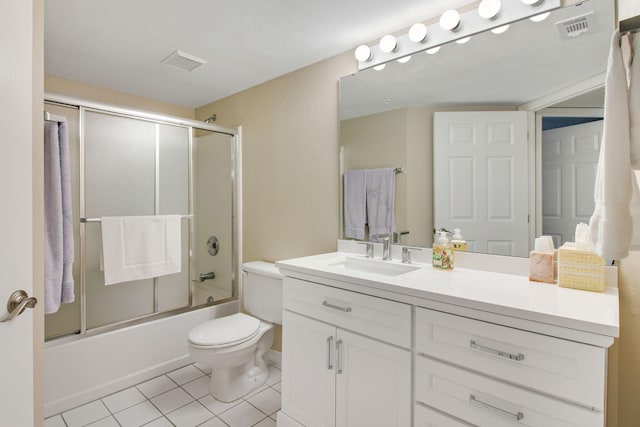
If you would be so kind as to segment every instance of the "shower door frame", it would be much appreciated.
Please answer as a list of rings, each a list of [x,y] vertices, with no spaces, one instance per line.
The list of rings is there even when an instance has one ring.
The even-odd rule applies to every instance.
[[[79,231],[80,251],[80,325],[79,332],[50,338],[54,341],[79,339],[83,337],[114,330],[187,312],[205,307],[221,304],[237,300],[240,274],[240,262],[242,258],[240,218],[241,206],[241,140],[242,128],[231,129],[194,120],[105,104],[83,99],[53,94],[45,93],[44,102],[79,109],[80,165]],[[161,124],[190,128],[188,145],[189,159],[189,190],[187,219],[189,226],[188,234],[189,248],[189,295],[188,306],[156,313],[158,305],[156,287],[156,283],[154,279],[154,312],[133,318],[91,328],[87,328],[85,247],[86,243],[85,228],[88,222],[85,216],[85,195],[84,122],[86,111],[106,114]],[[208,303],[193,306],[193,287],[192,283],[193,259],[192,255],[194,210],[193,183],[193,130],[201,130],[231,136],[231,202],[232,248],[231,297]]]

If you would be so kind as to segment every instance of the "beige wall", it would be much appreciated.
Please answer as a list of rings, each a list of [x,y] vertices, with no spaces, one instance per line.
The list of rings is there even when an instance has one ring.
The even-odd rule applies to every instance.
[[[338,233],[338,192],[339,188],[338,169],[338,81],[340,77],[355,71],[355,62],[350,52],[297,71],[197,109],[196,119],[203,119],[213,114],[217,115],[217,124],[227,127],[242,125],[243,197],[243,261],[263,260],[272,261],[335,250]]]
[[[47,75],[44,80],[45,86],[45,92],[53,94],[63,95],[121,107],[130,108],[158,113],[186,118],[193,119],[195,115],[195,110],[187,107],[183,107],[154,100],[98,87]]]

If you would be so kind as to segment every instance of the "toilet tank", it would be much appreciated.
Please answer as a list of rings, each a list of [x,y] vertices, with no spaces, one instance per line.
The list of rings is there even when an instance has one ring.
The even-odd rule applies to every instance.
[[[265,321],[278,324],[282,324],[282,284],[283,278],[278,268],[272,263],[259,261],[244,263],[242,266],[244,290],[244,309],[254,316]]]

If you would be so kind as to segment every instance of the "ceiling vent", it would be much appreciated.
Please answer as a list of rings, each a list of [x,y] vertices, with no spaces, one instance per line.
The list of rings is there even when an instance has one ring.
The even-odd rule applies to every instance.
[[[161,62],[169,66],[190,72],[191,71],[204,64],[208,62],[207,61],[189,54],[176,50],[164,59]]]
[[[593,21],[594,17],[593,12],[589,12],[589,13],[565,20],[556,23],[559,33],[562,39],[572,39],[581,35],[593,29]]]

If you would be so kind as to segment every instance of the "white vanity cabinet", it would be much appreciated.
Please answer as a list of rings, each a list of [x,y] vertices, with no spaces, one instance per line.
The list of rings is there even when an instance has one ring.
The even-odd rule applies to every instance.
[[[617,288],[612,287],[601,293],[581,291],[530,282],[523,276],[458,268],[452,272],[438,272],[427,265],[399,274],[400,263],[387,262],[376,271],[361,271],[338,260],[354,257],[340,252],[280,262],[279,266],[284,275],[283,303],[282,410],[278,416],[278,427],[303,426],[495,427],[521,426],[540,427],[603,427],[605,423],[607,352],[619,332]]]
[[[410,350],[411,306],[396,302],[290,278],[285,278],[284,285],[282,400],[282,410],[288,417],[305,426],[356,426],[405,427],[411,425],[411,364],[412,354]]]

